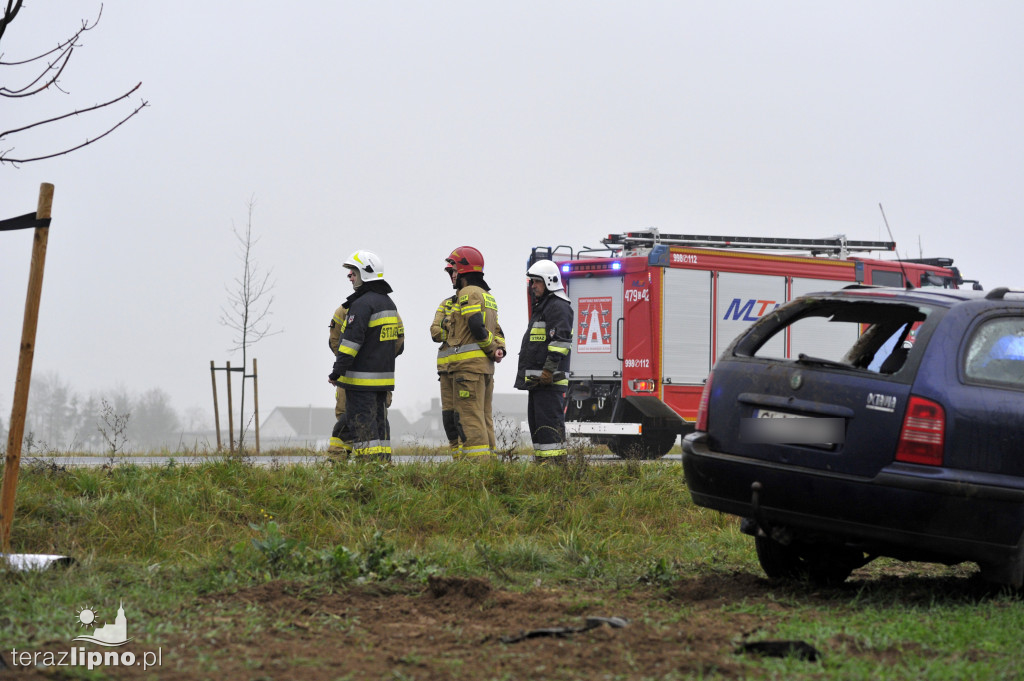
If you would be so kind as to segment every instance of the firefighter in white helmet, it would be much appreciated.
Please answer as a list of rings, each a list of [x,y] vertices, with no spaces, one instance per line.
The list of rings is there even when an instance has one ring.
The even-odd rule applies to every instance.
[[[348,311],[347,303],[343,303],[334,312],[329,325],[329,346],[336,360],[340,353],[339,349],[341,337]],[[347,458],[351,453],[350,444],[336,437],[330,437],[327,455],[333,459]],[[340,386],[335,386],[335,414],[336,422],[344,417],[346,401],[346,390]],[[396,352],[400,355],[404,347],[404,335],[400,335],[396,347]],[[393,394],[389,391],[386,398],[386,408],[390,408]],[[399,323],[401,327],[401,319],[399,314]]]
[[[528,425],[534,449],[535,462],[564,461],[567,454],[565,431],[565,392],[568,386],[568,374],[574,326],[574,314],[557,265],[550,260],[539,260],[528,267],[527,274],[532,300],[532,307],[529,327],[523,337],[515,385],[517,389],[528,390]]]
[[[385,279],[381,259],[374,252],[359,250],[343,263],[355,291],[345,301],[348,310],[344,320],[335,364],[328,378],[330,383],[344,388],[346,393],[346,413],[336,424],[332,438],[350,444],[352,456],[369,456],[390,461],[391,451],[386,410],[387,393],[395,388],[395,357],[402,351],[398,340],[404,336],[404,330],[395,305],[389,295],[393,290]]]

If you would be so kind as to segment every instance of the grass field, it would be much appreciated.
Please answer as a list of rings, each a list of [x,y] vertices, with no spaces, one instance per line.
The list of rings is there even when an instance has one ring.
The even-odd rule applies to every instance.
[[[142,678],[155,672],[137,666],[39,666],[47,654],[75,647],[72,638],[87,630],[82,611],[96,612],[108,624],[123,601],[136,657],[160,654],[159,678],[324,678],[576,678],[997,679],[1021,677],[1024,607],[1016,595],[988,590],[971,565],[948,567],[878,561],[860,570],[843,586],[826,590],[807,584],[775,584],[765,579],[736,520],[692,505],[678,462],[538,466],[523,462],[257,467],[240,460],[185,466],[68,468],[25,460],[19,481],[12,552],[69,554],[77,561],[70,567],[31,572],[1,571],[0,653],[15,678]],[[575,625],[592,615],[625,617],[630,624],[504,643],[503,634]],[[815,658],[739,654],[740,646],[771,640],[797,641],[813,648]]]

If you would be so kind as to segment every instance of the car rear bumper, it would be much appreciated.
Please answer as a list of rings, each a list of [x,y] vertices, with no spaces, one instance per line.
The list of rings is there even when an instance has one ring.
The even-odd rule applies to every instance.
[[[784,526],[802,535],[861,546],[865,550],[908,560],[976,561],[983,564],[1001,564],[1018,559],[1024,524],[1024,490],[994,484],[977,475],[973,481],[951,480],[938,470],[897,463],[870,479],[764,461],[712,451],[703,432],[683,438],[683,469],[695,504],[757,521],[764,528]],[[760,483],[756,500],[753,493],[754,483]]]

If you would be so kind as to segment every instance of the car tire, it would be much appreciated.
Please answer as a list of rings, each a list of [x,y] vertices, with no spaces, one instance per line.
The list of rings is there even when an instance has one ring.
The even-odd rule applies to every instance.
[[[808,580],[818,585],[833,586],[843,583],[855,569],[866,563],[862,553],[841,547],[813,546],[796,542],[786,545],[766,536],[755,536],[755,547],[759,562],[766,575],[773,580]]]

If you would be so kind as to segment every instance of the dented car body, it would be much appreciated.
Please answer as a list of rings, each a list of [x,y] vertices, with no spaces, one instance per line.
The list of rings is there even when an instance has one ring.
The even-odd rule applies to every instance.
[[[722,353],[707,381],[696,431],[683,440],[683,466],[694,503],[741,517],[743,531],[754,536],[759,560],[770,578],[807,577],[822,582],[838,582],[876,556],[948,564],[977,561],[986,579],[1019,587],[1024,583],[1024,295],[1002,288],[987,292],[954,290],[932,291],[860,287],[800,297],[749,327]]]

